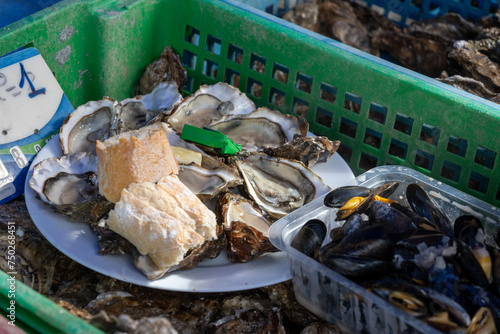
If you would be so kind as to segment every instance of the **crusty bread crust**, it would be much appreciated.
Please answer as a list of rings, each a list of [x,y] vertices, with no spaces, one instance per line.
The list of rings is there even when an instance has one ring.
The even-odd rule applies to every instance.
[[[164,131],[160,129],[143,129],[131,131],[110,138],[104,142],[96,141],[96,150],[98,161],[98,174],[99,192],[110,201],[115,203],[119,201],[122,189],[132,183],[149,182],[155,182],[165,176],[172,174],[178,174],[179,167]]]

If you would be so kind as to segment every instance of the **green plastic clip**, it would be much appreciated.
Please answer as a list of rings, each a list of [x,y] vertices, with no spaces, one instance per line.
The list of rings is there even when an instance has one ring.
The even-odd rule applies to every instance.
[[[241,145],[235,143],[225,135],[219,131],[211,129],[205,128],[199,128],[185,123],[181,136],[181,140],[182,139],[200,144],[220,150],[220,154],[227,155],[233,155],[240,151],[241,151]]]

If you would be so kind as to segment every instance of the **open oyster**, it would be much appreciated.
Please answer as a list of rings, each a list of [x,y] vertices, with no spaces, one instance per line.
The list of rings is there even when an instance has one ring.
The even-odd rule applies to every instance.
[[[30,187],[36,192],[36,196],[56,211],[65,214],[76,221],[95,222],[112,208],[113,204],[99,194],[97,186],[97,155],[84,152],[78,152],[72,154],[48,158],[35,165],[33,171],[33,175],[29,182]]]
[[[227,189],[243,184],[243,181],[239,175],[238,171],[233,165],[220,165],[214,168],[206,168],[194,163],[186,165],[180,165],[179,175],[178,176],[182,183],[186,185],[201,201],[206,202]]]
[[[59,140],[63,154],[68,154],[78,152],[86,152],[95,153],[95,146],[96,140],[103,141],[116,133],[116,126],[118,121],[115,107],[118,102],[105,96],[102,100],[92,101],[80,106],[65,119],[60,129],[60,135]]]
[[[264,253],[278,251],[270,242],[268,233],[270,225],[274,222],[266,215],[262,212],[256,204],[240,195],[227,192],[220,196],[217,202],[216,207],[217,221],[222,222],[227,238],[227,246],[226,250],[229,259],[233,262],[246,262]]]
[[[185,124],[188,124],[199,127],[203,127],[227,115],[244,114],[249,113],[255,109],[255,104],[243,93],[238,89],[225,83],[219,83],[212,85],[202,85],[199,90],[187,98],[175,108],[174,112],[168,117],[167,121],[177,133],[181,133]]]
[[[246,157],[239,157],[233,159],[245,181],[244,185],[247,192],[261,209],[267,212],[273,219],[278,219],[313,200],[329,191],[330,187],[324,183],[321,178],[302,163],[298,161],[272,157],[262,154],[253,154]]]
[[[232,115],[212,123],[206,127],[222,132],[234,142],[241,145],[244,151],[256,151],[261,150],[263,146],[275,148],[287,143],[291,142],[296,135],[305,136],[307,133],[309,125],[305,119],[299,116],[287,115],[275,110],[271,110],[267,108],[259,108],[247,114],[236,115]]]
[[[141,95],[121,101],[116,108],[119,120],[118,127],[119,132],[123,132],[138,129],[148,124],[161,113],[169,110],[176,106],[182,100],[182,96],[178,91],[177,83],[173,82],[162,82],[149,94],[145,95]]]

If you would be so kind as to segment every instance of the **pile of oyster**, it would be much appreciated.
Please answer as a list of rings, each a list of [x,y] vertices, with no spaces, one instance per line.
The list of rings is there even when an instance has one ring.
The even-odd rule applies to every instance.
[[[500,20],[498,14],[492,14],[482,18],[475,24],[464,19],[458,14],[450,12],[442,16],[426,20],[414,21],[404,28],[375,11],[353,1],[329,0],[303,1],[283,16],[284,19],[358,49],[389,60],[422,74],[436,78],[440,81],[497,103],[500,101],[500,82],[497,74],[500,69],[497,43],[500,32]]]
[[[500,230],[493,236],[486,235],[483,221],[469,214],[460,215],[453,223],[422,187],[415,183],[409,184],[393,182],[382,185],[374,189],[358,186],[339,187],[327,194],[324,199],[324,205],[336,211],[335,222],[329,232],[324,221],[317,219],[308,220],[292,239],[291,246],[335,271],[357,283],[406,312],[441,331],[448,333],[497,333],[500,325]],[[391,196],[398,187],[405,187],[403,196]]]
[[[246,262],[267,252],[277,251],[268,240],[268,229],[273,222],[331,190],[310,168],[314,164],[327,161],[341,144],[323,137],[308,136],[308,122],[300,116],[287,115],[265,108],[256,108],[253,102],[238,89],[224,83],[205,85],[188,97],[182,99],[177,82],[161,82],[150,93],[118,102],[108,97],[79,106],[63,123],[59,137],[62,156],[48,158],[34,167],[30,185],[40,199],[52,208],[76,221],[87,221],[97,236],[101,254],[134,254],[136,266],[152,280],[161,277],[166,271],[160,272],[125,239],[108,228],[105,218],[114,205],[98,193],[95,143],[124,132],[149,127],[164,129],[180,167],[179,179],[210,208],[214,210],[221,230],[216,249],[192,249],[180,265],[169,270],[190,269],[204,257],[216,258],[222,249],[226,249],[229,259],[234,262]],[[221,132],[243,148],[236,156],[224,156],[216,149],[183,140],[181,136],[185,124]]]

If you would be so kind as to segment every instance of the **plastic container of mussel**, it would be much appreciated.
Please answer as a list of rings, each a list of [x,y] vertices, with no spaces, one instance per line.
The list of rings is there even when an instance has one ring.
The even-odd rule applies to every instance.
[[[270,239],[277,248],[287,253],[296,299],[305,307],[320,317],[339,326],[344,332],[365,333],[440,333],[441,332],[364,288],[310,257],[293,248],[290,244],[296,234],[305,223],[312,219],[321,219],[327,226],[328,231],[343,224],[344,221],[335,221],[337,210],[324,206],[324,195],[274,223],[270,230]],[[380,166],[372,169],[360,175],[348,184],[364,186],[373,189],[384,184],[396,181],[400,184],[390,198],[407,207],[406,192],[407,184],[415,183],[421,186],[453,223],[460,215],[473,215],[479,218],[484,226],[487,244],[496,245],[493,235],[497,235],[500,225],[500,209],[409,168],[397,166]]]

